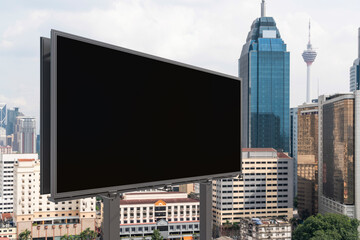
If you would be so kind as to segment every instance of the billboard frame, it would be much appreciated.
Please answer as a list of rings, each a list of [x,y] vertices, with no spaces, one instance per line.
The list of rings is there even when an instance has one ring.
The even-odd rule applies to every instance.
[[[239,171],[230,172],[192,177],[173,179],[164,180],[145,183],[127,184],[127,185],[107,187],[82,190],[58,193],[57,190],[57,37],[59,36],[98,46],[128,53],[139,56],[179,66],[228,78],[239,81],[240,85],[239,94],[241,95],[241,79],[237,77],[201,68],[144,53],[128,49],[94,40],[59,31],[51,29],[51,58],[50,63],[51,67],[50,88],[50,166],[50,183],[51,195],[49,199],[55,202],[57,202],[87,197],[92,197],[100,195],[106,195],[110,193],[120,193],[144,189],[157,188],[177,184],[183,184],[195,182],[202,182],[214,179],[235,177],[241,174],[242,159],[241,152],[241,116],[239,120],[240,127],[239,132],[239,140],[240,144],[239,148],[240,152],[239,167]],[[241,114],[241,97],[240,98],[240,116]]]

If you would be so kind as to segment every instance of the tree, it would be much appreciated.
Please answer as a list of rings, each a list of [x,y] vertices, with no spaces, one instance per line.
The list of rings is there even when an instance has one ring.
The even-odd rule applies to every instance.
[[[90,230],[90,228],[88,228],[86,229],[80,233],[80,239],[85,240],[91,239],[95,239],[97,236],[98,235],[94,232],[96,231]]]
[[[19,239],[22,240],[26,240],[31,239],[31,231],[30,231],[27,229],[24,230],[24,231],[19,234]]]
[[[315,216],[311,216],[305,220],[303,224],[301,224],[297,227],[293,233],[293,240],[350,240],[358,240],[359,236],[357,229],[360,223],[357,219],[353,219],[348,217],[344,215],[336,214],[327,214],[323,215],[319,214]]]
[[[155,228],[151,237],[152,240],[163,240],[163,237],[161,235],[159,230],[156,229]]]
[[[66,234],[59,239],[61,240],[73,240],[74,238],[74,237],[67,234]]]

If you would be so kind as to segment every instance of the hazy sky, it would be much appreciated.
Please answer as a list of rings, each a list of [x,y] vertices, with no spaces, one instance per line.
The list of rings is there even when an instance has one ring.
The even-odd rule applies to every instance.
[[[39,36],[49,37],[51,28],[170,59],[237,76],[239,56],[252,22],[260,15],[260,0],[123,0],[119,1],[105,0],[64,0],[60,1],[38,0],[10,1],[0,0],[0,102],[5,102],[10,107],[18,106],[23,113],[39,118],[39,86],[40,82],[39,63]],[[313,46],[317,49],[318,55],[312,68],[312,98],[317,97],[317,93],[326,94],[349,91],[349,69],[357,55],[357,30],[360,26],[360,0],[337,1],[323,0],[266,0],[267,16],[273,16],[290,53],[290,103],[292,107],[301,104],[305,101],[306,75],[306,65],[300,55],[306,47],[308,39],[308,23],[310,18],[312,26],[311,38]],[[99,113],[84,113],[90,118],[101,115],[101,109],[93,109]],[[75,101],[73,107],[79,107]],[[78,79],[86,84],[86,80]],[[95,95],[93,101],[97,100]]]

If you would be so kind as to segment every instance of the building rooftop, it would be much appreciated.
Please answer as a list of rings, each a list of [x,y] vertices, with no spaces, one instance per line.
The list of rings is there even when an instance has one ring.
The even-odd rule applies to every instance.
[[[158,201],[161,200],[165,202],[166,203],[184,203],[199,202],[199,200],[192,199],[188,198],[171,198],[169,199],[142,199],[134,200],[136,199],[130,200],[120,200],[120,205],[127,205],[146,204],[154,204]]]
[[[242,151],[245,152],[276,152],[276,150],[272,148],[242,148]]]

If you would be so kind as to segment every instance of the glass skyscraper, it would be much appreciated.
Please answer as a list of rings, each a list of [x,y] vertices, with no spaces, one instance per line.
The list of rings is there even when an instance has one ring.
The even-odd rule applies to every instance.
[[[350,67],[350,91],[352,92],[358,90],[360,90],[360,27],[358,30],[358,58],[354,60],[353,66]]]
[[[265,4],[263,0],[262,7],[262,16],[253,22],[245,43],[243,47],[239,61],[239,77],[243,79],[242,92],[242,146],[254,148],[272,148],[289,152],[290,128],[289,97],[289,71],[290,55],[282,38],[274,20],[272,17],[265,17]]]

